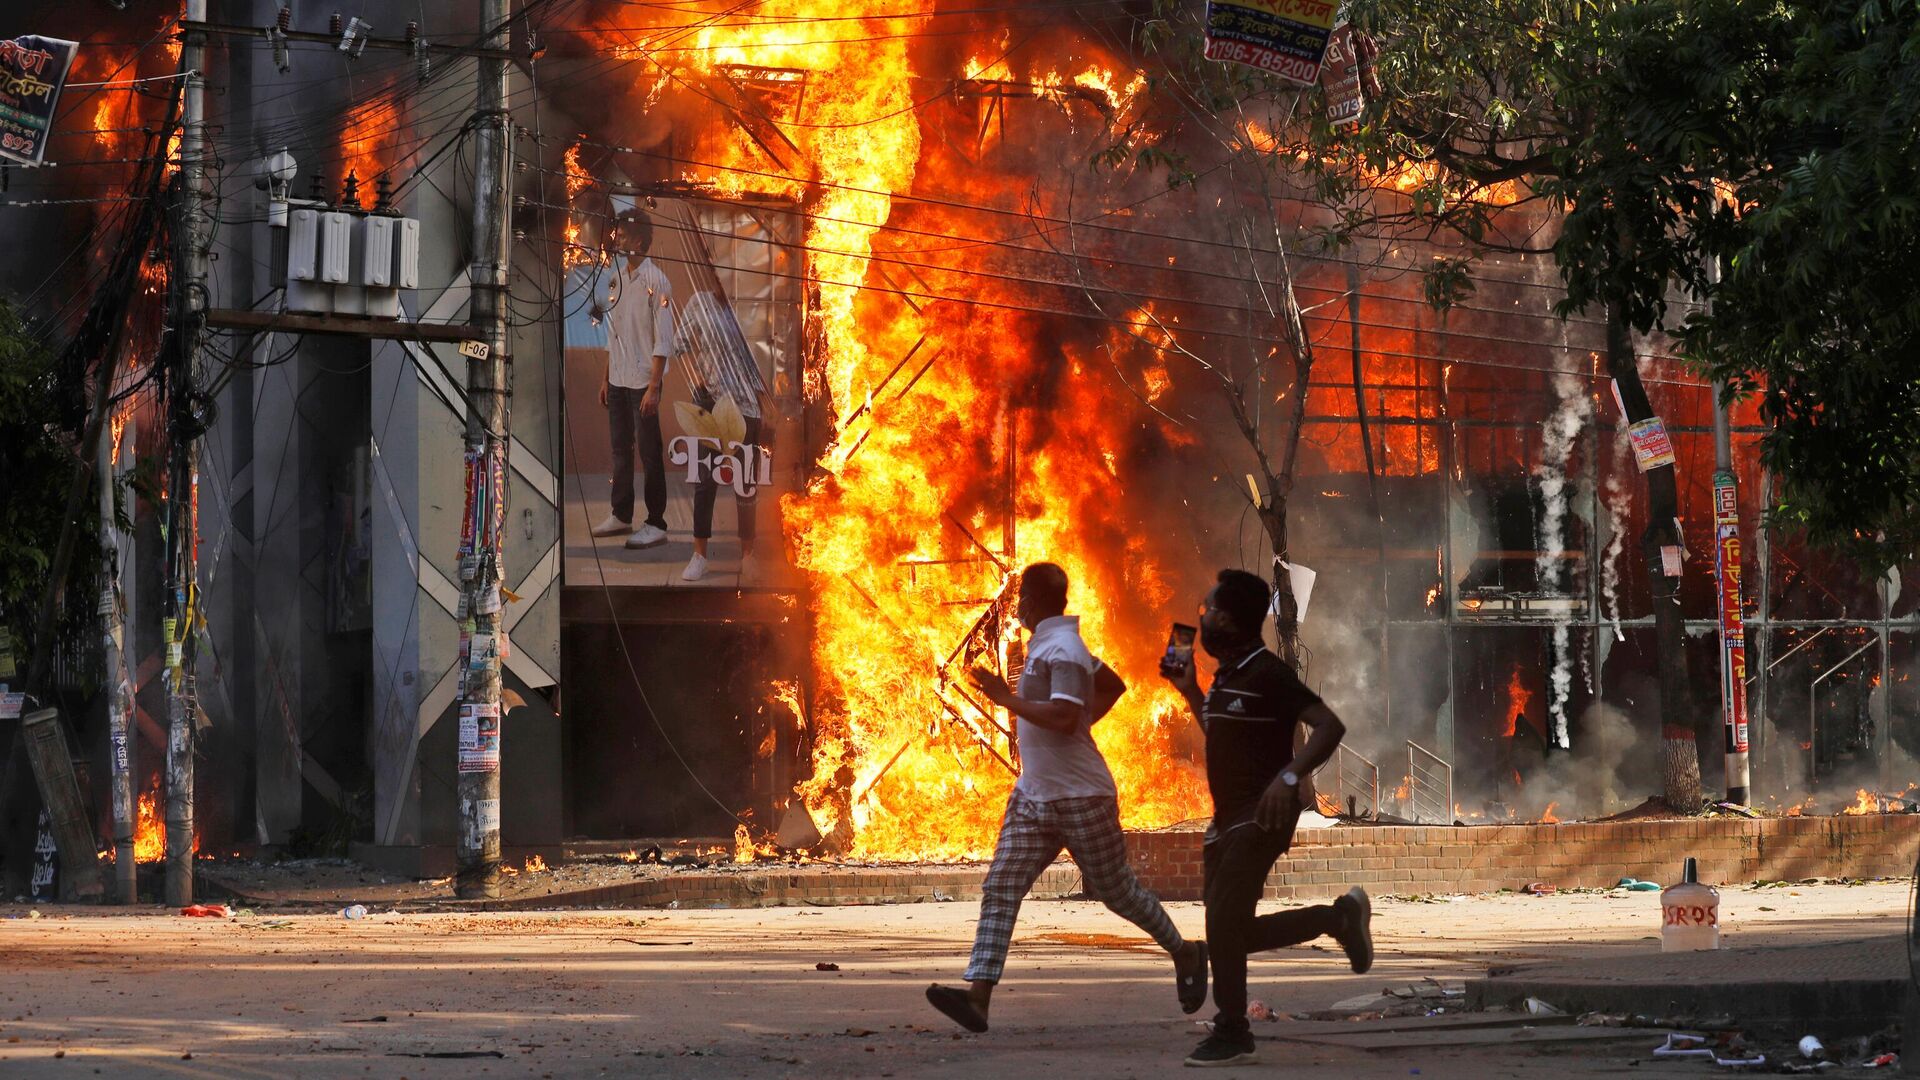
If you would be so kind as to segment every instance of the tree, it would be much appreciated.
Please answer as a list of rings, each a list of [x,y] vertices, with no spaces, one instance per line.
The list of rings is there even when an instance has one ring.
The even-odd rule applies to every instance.
[[[1720,282],[1688,281],[1712,301],[1711,314],[1695,314],[1680,331],[1686,353],[1736,394],[1757,394],[1768,432],[1760,444],[1763,460],[1777,478],[1773,521],[1804,529],[1811,542],[1845,550],[1875,572],[1916,557],[1920,536],[1920,303],[1908,283],[1920,238],[1920,60],[1911,45],[1920,31],[1920,9],[1910,0],[1847,0],[1772,6],[1749,0],[1708,0],[1700,5],[1672,5],[1608,79],[1606,104],[1619,140],[1642,148],[1646,165],[1678,180],[1646,187],[1651,197],[1669,192],[1695,267],[1715,259],[1724,270]],[[1648,93],[1664,90],[1670,104],[1652,108]]]
[[[0,626],[10,631],[19,677],[9,680],[17,685],[26,674],[27,657],[37,642],[37,618],[59,542],[76,455],[71,432],[73,387],[65,385],[49,352],[25,330],[12,306],[0,300],[0,476],[6,477],[7,497],[0,501]],[[54,628],[55,641],[84,646],[91,645],[92,590],[88,588],[99,560],[87,556],[96,523],[90,514],[75,519],[86,534],[79,539],[80,552],[61,586],[66,591]]]
[[[1505,0],[1467,5],[1457,0],[1355,0],[1350,17],[1379,45],[1377,72],[1383,91],[1355,129],[1335,129],[1321,119],[1302,128],[1300,157],[1322,177],[1321,193],[1343,211],[1336,240],[1379,230],[1452,231],[1480,251],[1552,250],[1570,284],[1562,315],[1597,306],[1605,312],[1607,365],[1630,425],[1659,424],[1641,380],[1631,331],[1651,329],[1649,294],[1664,297],[1666,284],[1685,269],[1691,243],[1666,199],[1675,178],[1654,167],[1648,184],[1618,175],[1646,168],[1636,145],[1618,137],[1614,117],[1602,108],[1609,75],[1627,49],[1643,48],[1663,6],[1610,0]],[[1679,603],[1677,483],[1672,463],[1647,469],[1648,522],[1640,543],[1653,593],[1667,802],[1685,813],[1702,804],[1696,729],[1685,698],[1684,625]],[[1504,227],[1520,207],[1541,199],[1570,214],[1565,227],[1548,248]],[[1409,164],[1425,171],[1404,204],[1382,211],[1374,197],[1374,177]],[[1441,262],[1429,281],[1428,296],[1443,307],[1471,289],[1470,269],[1457,262]],[[1526,196],[1515,201],[1485,198],[1489,187],[1517,183]],[[1580,212],[1601,207],[1617,211],[1582,220]]]

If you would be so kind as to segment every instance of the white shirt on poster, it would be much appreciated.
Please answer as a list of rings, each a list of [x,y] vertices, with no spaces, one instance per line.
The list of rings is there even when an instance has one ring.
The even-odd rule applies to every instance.
[[[671,282],[650,258],[617,258],[604,295],[595,297],[605,305],[608,339],[608,381],[611,386],[632,389],[646,389],[650,382],[653,356],[660,356],[663,375],[674,346],[674,323]]]

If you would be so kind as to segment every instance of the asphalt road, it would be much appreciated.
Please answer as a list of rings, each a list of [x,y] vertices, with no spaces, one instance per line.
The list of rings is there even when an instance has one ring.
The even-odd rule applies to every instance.
[[[973,904],[943,903],[853,908],[485,914],[374,914],[366,919],[264,913],[228,921],[190,919],[168,913],[106,914],[101,909],[0,907],[0,1075],[15,1076],[297,1077],[664,1076],[715,1077],[1140,1077],[1178,1074],[1180,1057],[1205,1033],[1175,1007],[1169,965],[1137,930],[1091,902],[1029,902],[986,1036],[959,1036],[920,996],[930,980],[957,980],[972,935]],[[1462,980],[1495,963],[1656,950],[1660,911],[1653,894],[1464,897],[1434,903],[1380,899],[1375,910],[1380,962],[1369,976],[1353,976],[1336,950],[1306,947],[1255,959],[1251,993],[1282,1011],[1301,1012],[1418,979]],[[1652,1063],[1650,1037],[1572,1047],[1422,1048],[1379,1053],[1287,1042],[1288,1021],[1259,1024],[1263,1062],[1238,1074],[1450,1078],[1700,1073],[1702,1066]],[[1901,931],[1907,883],[1727,889],[1722,903],[1729,947],[1849,939]],[[1198,905],[1173,904],[1175,922],[1192,934],[1202,927]]]

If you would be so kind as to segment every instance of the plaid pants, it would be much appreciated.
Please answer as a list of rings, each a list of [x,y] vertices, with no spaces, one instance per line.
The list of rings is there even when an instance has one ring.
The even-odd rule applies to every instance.
[[[993,862],[983,885],[981,911],[970,961],[963,979],[993,983],[1000,981],[1019,908],[1031,886],[1065,847],[1080,870],[1086,888],[1115,912],[1148,933],[1169,954],[1183,946],[1182,938],[1156,896],[1140,884],[1129,866],[1115,798],[1109,797],[1074,798],[1042,802],[1030,800],[1016,791],[1010,798],[999,835]]]

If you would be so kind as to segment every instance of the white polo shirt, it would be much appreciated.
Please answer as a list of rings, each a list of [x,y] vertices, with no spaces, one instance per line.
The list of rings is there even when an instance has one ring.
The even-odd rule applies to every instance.
[[[1117,789],[1109,769],[1091,737],[1092,720],[1090,710],[1096,664],[1080,635],[1078,617],[1062,615],[1045,619],[1033,629],[1018,694],[1027,701],[1065,701],[1081,707],[1080,718],[1070,732],[1052,731],[1016,716],[1021,765],[1015,791],[1036,802],[1089,797],[1117,797]]]

